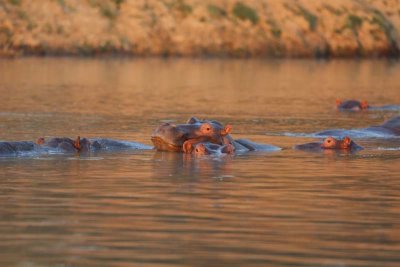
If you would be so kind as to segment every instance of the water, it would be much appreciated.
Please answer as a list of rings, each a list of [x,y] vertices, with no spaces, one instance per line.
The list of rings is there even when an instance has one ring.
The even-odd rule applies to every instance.
[[[0,60],[0,140],[33,140],[40,136],[76,136],[113,138],[150,144],[150,133],[162,121],[183,122],[191,116],[214,119],[233,125],[233,136],[280,146],[284,150],[270,153],[255,153],[231,157],[197,159],[180,154],[149,151],[136,151],[101,153],[86,156],[53,154],[0,159],[0,266],[336,266],[400,266],[400,184],[399,180],[400,138],[355,138],[366,149],[356,154],[336,153],[310,153],[291,150],[293,145],[316,140],[310,134],[330,128],[354,129],[382,123],[386,119],[400,114],[400,109],[394,108],[357,113],[339,113],[333,109],[336,98],[366,99],[374,106],[400,103],[400,64],[387,61],[215,60],[169,59],[41,59]]]

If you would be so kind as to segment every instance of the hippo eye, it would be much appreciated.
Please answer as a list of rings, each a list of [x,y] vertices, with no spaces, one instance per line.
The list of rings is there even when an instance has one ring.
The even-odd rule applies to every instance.
[[[196,152],[199,152],[198,148],[196,148]]]

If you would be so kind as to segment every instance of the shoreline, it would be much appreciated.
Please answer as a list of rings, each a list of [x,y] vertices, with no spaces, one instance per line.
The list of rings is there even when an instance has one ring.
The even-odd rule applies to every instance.
[[[330,3],[325,0],[200,0],[148,0],[144,1],[112,0],[90,0],[86,1],[66,0],[40,0],[36,1],[16,0],[0,0],[0,58],[28,56],[75,56],[92,57],[113,55],[135,57],[190,57],[247,58],[400,58],[400,7],[397,0],[376,1],[340,0]]]

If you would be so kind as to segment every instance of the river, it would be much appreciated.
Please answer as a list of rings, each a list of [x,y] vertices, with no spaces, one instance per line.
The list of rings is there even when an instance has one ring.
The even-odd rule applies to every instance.
[[[0,140],[34,140],[39,137],[66,136],[102,137],[140,142],[151,145],[150,134],[163,121],[182,123],[192,116],[216,120],[233,125],[232,136],[280,146],[282,151],[221,157],[189,157],[176,153],[148,151],[105,152],[88,155],[56,154],[0,158],[0,266],[330,266],[400,266],[400,138],[354,138],[365,149],[357,153],[309,153],[291,149],[293,145],[316,140],[307,134],[331,128],[353,129],[375,125],[400,114],[400,109],[357,112],[337,112],[334,107],[336,99],[366,99],[371,105],[400,104],[400,63],[384,60],[335,60],[329,61],[295,60],[165,59],[148,59],[29,58],[0,60]]]

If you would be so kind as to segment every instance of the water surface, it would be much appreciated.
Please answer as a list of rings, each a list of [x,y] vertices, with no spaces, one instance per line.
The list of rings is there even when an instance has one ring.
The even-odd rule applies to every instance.
[[[366,149],[358,153],[309,153],[291,150],[292,145],[317,140],[308,134],[331,128],[355,129],[382,123],[386,119],[400,114],[400,109],[378,110],[356,113],[339,113],[333,107],[336,99],[366,99],[374,106],[400,103],[400,63],[385,61],[222,60],[94,59],[43,59],[0,60],[0,140],[33,140],[40,136],[102,137],[134,141],[149,144],[151,131],[162,121],[183,122],[191,116],[214,119],[233,125],[233,136],[276,145],[285,149],[271,153],[256,153],[224,158],[192,158],[181,154],[150,151],[131,151],[120,153],[98,153],[87,156],[73,155],[38,155],[31,157],[0,158],[0,265],[8,266],[400,266],[400,184],[399,180],[400,138],[355,138]]]

